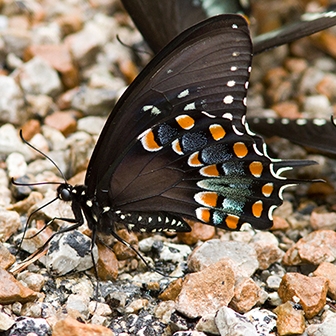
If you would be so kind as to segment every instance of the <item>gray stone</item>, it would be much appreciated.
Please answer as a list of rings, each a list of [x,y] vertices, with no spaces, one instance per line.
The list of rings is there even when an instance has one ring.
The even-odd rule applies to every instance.
[[[251,322],[246,318],[242,315],[237,313],[230,308],[226,307],[222,307],[217,313],[215,318],[215,322],[221,336],[257,336],[259,335]]]
[[[13,78],[6,76],[0,76],[0,93],[1,91],[0,100],[0,120],[2,123],[21,124],[25,122],[29,116],[26,112],[24,108],[24,98],[23,93],[20,88],[16,83]]]
[[[21,177],[25,175],[27,170],[27,165],[24,156],[20,153],[15,152],[10,154],[7,158],[6,163],[7,164],[8,176],[11,177],[16,178]]]
[[[0,331],[5,331],[9,329],[14,325],[15,321],[14,319],[5,313],[4,312],[0,312]]]
[[[62,89],[62,85],[59,77],[56,70],[53,69],[47,62],[42,59],[38,57],[35,57],[32,59],[23,66],[19,75],[21,85],[25,93],[32,94],[41,94],[46,95],[55,96],[60,93]]]
[[[22,317],[21,319],[16,321],[14,326],[13,327],[10,331],[10,336],[19,335],[29,335],[33,334],[37,336],[43,336],[51,334],[51,329],[49,325],[45,319],[39,318]]]
[[[106,121],[106,118],[102,117],[88,116],[89,117],[85,117],[78,120],[77,129],[79,131],[83,131],[88,133],[92,135],[99,135],[101,132],[104,125]]]
[[[9,28],[2,32],[2,37],[5,43],[5,49],[7,54],[9,53],[13,53],[20,58],[24,57],[23,56],[24,51],[31,43],[31,32],[22,29],[18,29],[17,27],[15,28]]]
[[[329,311],[321,324],[312,324],[307,327],[306,331],[308,336],[333,336],[335,335],[336,325],[336,314]]]
[[[46,256],[46,264],[48,271],[59,276],[66,274],[72,271],[77,271],[77,272],[89,269],[93,266],[91,254],[91,246],[92,242],[90,238],[76,230],[62,234],[56,235],[52,240]],[[96,246],[93,246],[92,252],[95,260],[98,261],[98,251]]]
[[[304,113],[305,111],[304,116],[308,118],[315,118],[317,117],[322,118],[329,119],[333,112],[332,107],[329,100],[326,96],[322,95],[312,95],[314,96],[309,96],[305,98],[303,105]]]
[[[67,310],[75,310],[86,317],[88,317],[89,311],[89,305],[90,299],[89,297],[78,294],[73,294],[69,295],[66,305]]]
[[[201,270],[225,257],[231,259],[235,265],[240,276],[250,277],[257,269],[259,265],[256,252],[253,247],[246,243],[234,241],[222,241],[218,239],[213,239],[204,243],[198,248],[193,251],[188,260],[188,266],[191,270],[196,271]]]

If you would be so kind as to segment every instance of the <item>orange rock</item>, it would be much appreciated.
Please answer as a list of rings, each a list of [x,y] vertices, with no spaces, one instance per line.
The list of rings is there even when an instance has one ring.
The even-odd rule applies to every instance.
[[[111,280],[116,280],[118,276],[118,261],[113,251],[106,246],[99,243],[97,244],[98,250],[98,256],[97,269],[99,278],[104,281]]]
[[[11,265],[13,265],[16,260],[15,256],[11,254],[7,248],[1,243],[0,244],[0,267],[4,269],[8,269]]]
[[[75,87],[79,85],[79,75],[77,67],[73,63],[69,49],[65,44],[59,45],[53,45],[32,45],[27,48],[24,55],[24,60],[27,61],[37,56],[43,59],[47,62],[56,70],[61,74],[61,79],[63,84],[65,88],[70,89]]]
[[[188,245],[193,245],[197,243],[199,241],[204,241],[209,240],[213,238],[215,234],[215,228],[212,226],[199,222],[190,220],[186,220],[187,224],[188,223],[192,230],[191,232],[179,232],[177,235],[180,241]]]
[[[30,119],[23,125],[21,129],[25,139],[28,141],[32,139],[35,134],[40,133],[40,123],[38,120],[34,119]]]
[[[170,300],[175,300],[179,294],[181,290],[183,281],[182,278],[180,278],[176,280],[171,282],[168,286],[158,297],[161,300],[167,301]]]
[[[324,277],[329,280],[328,285],[328,293],[331,298],[335,300],[336,298],[336,265],[326,262],[322,262],[317,269],[313,272],[314,276]]]
[[[230,307],[237,311],[241,313],[245,313],[251,310],[256,304],[260,302],[263,292],[259,286],[250,278],[242,278],[236,282],[234,292],[234,296],[230,303]]]
[[[305,313],[306,318],[309,319],[317,315],[322,309],[326,303],[326,299],[328,288],[328,280],[323,277],[308,277],[304,275],[297,273],[287,273],[283,277],[278,290],[278,294],[283,302],[292,301],[301,304]]]
[[[336,245],[336,232],[329,230],[318,230],[320,231],[315,231],[309,234],[305,237],[300,239],[296,244],[287,251],[283,259],[283,263],[286,265],[299,265],[303,263],[308,263],[318,265],[323,262],[333,262],[336,258],[336,252],[334,248]]]
[[[221,260],[198,272],[186,275],[181,291],[176,300],[176,310],[177,310],[188,317],[193,318],[216,312],[221,306],[227,306],[232,299],[234,294],[235,274],[230,260],[222,259]]]
[[[280,102],[272,106],[272,108],[280,117],[285,118],[295,119],[301,117],[301,113],[299,112],[299,108],[297,104],[294,102],[286,101],[284,102]]]
[[[70,134],[74,132],[75,131],[77,127],[77,123],[74,117],[73,116],[73,111],[57,111],[52,114],[46,117],[45,120],[45,124],[54,128],[58,130],[64,134],[65,136]]]
[[[270,229],[271,231],[280,230],[284,231],[288,229],[290,227],[288,222],[283,218],[279,216],[273,216],[273,225]]]
[[[294,308],[292,303],[287,302],[275,308],[273,312],[277,314],[277,329],[279,336],[302,334],[305,330],[305,324],[304,313],[302,310],[298,310]]]
[[[10,304],[15,302],[19,302],[23,303],[33,301],[38,298],[38,293],[35,292],[28,288],[24,286],[18,281],[14,277],[14,276],[7,272],[7,271],[0,267],[0,304],[7,305],[5,304]]]
[[[75,318],[68,317],[59,321],[53,326],[52,333],[53,336],[65,336],[63,335],[72,336],[114,336],[113,331],[103,326],[91,324],[86,324],[78,322]]]

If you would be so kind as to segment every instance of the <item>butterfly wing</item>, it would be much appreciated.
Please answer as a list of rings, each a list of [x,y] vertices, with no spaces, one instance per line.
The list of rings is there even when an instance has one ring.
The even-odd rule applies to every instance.
[[[262,139],[252,133],[245,127],[246,97],[252,54],[252,46],[246,21],[241,16],[233,15],[214,16],[184,32],[159,53],[128,89],[119,101],[109,117],[92,156],[86,179],[88,195],[94,196],[97,203],[116,214],[118,220],[132,223],[132,228],[147,231],[149,222],[157,212],[154,228],[169,227],[181,217],[189,217],[221,228],[238,229],[245,222],[249,222],[256,228],[266,228],[272,225],[271,214],[273,209],[281,203],[281,190],[291,182],[279,176],[279,172],[290,167],[291,163],[271,160],[266,154]]]
[[[197,1],[193,0],[171,0],[167,1],[135,0],[122,0],[123,5],[132,18],[135,24],[152,50],[156,53],[160,50],[182,31],[203,20],[214,15],[228,13],[235,13],[242,12],[243,9],[239,1],[233,0],[229,1],[217,0],[205,1],[201,0]]]
[[[292,120],[285,118],[280,118],[276,119],[272,118],[253,118],[248,120],[250,126],[252,130],[267,137],[278,136],[289,140],[294,143],[311,148],[316,149],[324,153],[336,154],[336,147],[335,143],[336,133],[336,127],[333,122],[323,119],[296,119]]]
[[[315,33],[333,26],[336,24],[336,12],[332,10],[320,13],[306,13],[302,15],[300,20],[294,23],[289,24],[284,26],[279,29],[257,36],[253,40],[253,53],[258,54],[265,51],[278,46],[292,42],[301,38],[307,36],[311,35]]]

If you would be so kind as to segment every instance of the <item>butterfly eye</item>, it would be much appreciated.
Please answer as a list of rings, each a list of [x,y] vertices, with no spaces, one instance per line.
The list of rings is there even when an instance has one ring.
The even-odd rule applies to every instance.
[[[58,192],[58,197],[62,200],[67,202],[72,200],[72,194],[68,186],[62,185],[61,185]]]

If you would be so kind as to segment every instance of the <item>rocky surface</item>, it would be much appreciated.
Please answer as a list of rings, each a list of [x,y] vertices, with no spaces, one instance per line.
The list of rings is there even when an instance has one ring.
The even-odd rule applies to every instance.
[[[277,139],[270,139],[269,144],[272,152],[282,158],[306,158],[318,161],[319,165],[295,170],[297,175],[306,179],[324,178],[327,183],[303,184],[285,192],[285,203],[274,214],[274,225],[269,232],[260,232],[247,228],[240,232],[228,232],[198,223],[189,222],[194,231],[175,235],[150,235],[129,233],[124,228],[116,232],[135,249],[130,249],[111,237],[102,236],[94,251],[99,279],[98,285],[92,267],[90,230],[84,225],[74,232],[53,235],[72,223],[53,218],[72,218],[72,212],[68,203],[56,201],[36,212],[42,206],[55,198],[56,184],[37,184],[33,187],[11,185],[10,178],[22,183],[62,182],[59,171],[43,156],[22,143],[18,131],[22,128],[25,139],[52,159],[73,185],[83,183],[88,162],[103,125],[113,105],[150,57],[140,51],[146,49],[141,37],[117,0],[13,1],[0,1],[0,223],[0,335],[7,335],[182,335],[289,335],[293,334],[333,336],[336,328],[336,276],[335,263],[336,253],[335,160]],[[329,119],[336,106],[336,50],[336,32],[335,28],[258,56],[254,59],[248,101],[249,116],[316,117]],[[252,22],[253,31],[258,32],[278,26],[302,5],[301,1],[269,1],[267,7],[261,1],[253,5],[253,13],[259,25]],[[315,10],[317,2],[305,2],[306,9]],[[37,250],[51,237],[49,249]],[[137,250],[153,269],[149,269],[138,256]],[[27,221],[26,239],[20,244]],[[117,41],[117,34],[126,46]],[[15,260],[26,262],[14,265]]]

